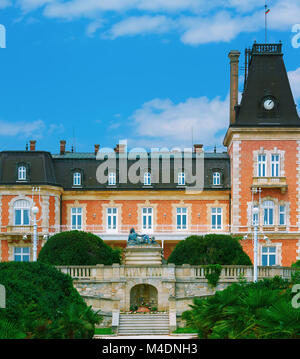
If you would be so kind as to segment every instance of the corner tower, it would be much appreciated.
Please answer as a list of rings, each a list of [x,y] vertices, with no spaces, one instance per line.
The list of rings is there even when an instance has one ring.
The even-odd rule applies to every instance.
[[[251,238],[253,217],[252,210],[254,206],[259,207],[259,226],[260,234],[259,257],[258,264],[263,265],[289,265],[300,258],[300,127],[300,122],[283,59],[282,44],[254,44],[251,50],[246,50],[246,71],[244,87],[241,102],[237,102],[237,83],[238,51],[233,51],[229,54],[231,66],[230,89],[231,98],[230,105],[230,120],[229,127],[223,143],[227,147],[231,162],[231,233],[239,233]],[[253,258],[252,241],[243,241],[245,250]]]

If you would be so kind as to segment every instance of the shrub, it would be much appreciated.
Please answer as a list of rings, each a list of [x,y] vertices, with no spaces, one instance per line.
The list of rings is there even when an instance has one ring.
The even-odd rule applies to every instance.
[[[215,339],[259,339],[300,338],[300,309],[292,308],[292,296],[294,295],[291,291],[292,283],[277,277],[273,279],[266,279],[257,283],[239,284],[232,284],[222,291],[218,291],[215,295],[204,299],[194,299],[192,310],[184,312],[182,318],[187,321],[187,325],[196,329],[200,338]]]
[[[228,265],[252,265],[251,261],[248,255],[244,252],[238,239],[229,235],[210,234],[203,236],[191,236],[178,243],[168,259],[168,263],[173,263],[177,265],[187,264],[194,265],[209,265],[213,264]]]
[[[71,277],[60,272],[55,268],[45,264],[37,262],[4,262],[0,264],[0,283],[4,285],[6,289],[6,309],[0,310],[0,338],[59,338],[63,339],[68,338],[93,338],[95,323],[98,323],[100,319],[86,304],[77,291],[73,286]]]
[[[49,239],[39,253],[38,261],[54,265],[92,265],[101,264],[110,265],[114,263],[120,263],[120,257],[121,253],[120,249],[113,249],[104,243],[102,239],[91,233],[80,231],[69,231],[56,234]]]

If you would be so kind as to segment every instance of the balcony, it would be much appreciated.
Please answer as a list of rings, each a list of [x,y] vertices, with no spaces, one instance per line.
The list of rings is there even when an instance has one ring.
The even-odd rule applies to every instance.
[[[286,177],[253,177],[252,186],[252,188],[279,188],[281,191],[281,193],[285,193],[287,190],[288,186],[286,181]]]

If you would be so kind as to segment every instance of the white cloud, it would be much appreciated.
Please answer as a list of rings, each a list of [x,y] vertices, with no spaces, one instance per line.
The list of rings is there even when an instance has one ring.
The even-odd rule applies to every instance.
[[[190,98],[184,102],[176,104],[169,99],[155,99],[146,103],[139,109],[135,111],[131,117],[132,123],[137,140],[143,141],[154,146],[158,144],[164,144],[167,137],[167,144],[184,146],[183,145],[191,145],[192,132],[195,141],[207,145],[218,144],[222,143],[224,134],[228,126],[229,110],[229,97],[222,101],[219,97],[210,100],[206,97]]]
[[[105,36],[112,38],[116,38],[122,36],[131,36],[139,34],[156,33],[163,33],[168,31],[172,26],[172,21],[164,16],[153,16],[155,17],[147,16],[142,16],[140,17],[131,17],[124,20],[114,25]]]
[[[300,67],[294,71],[292,71],[288,72],[288,74],[292,90],[294,97],[296,100],[300,100]]]
[[[101,19],[105,19],[107,27],[103,32],[106,38],[114,39],[120,36],[130,36],[148,33],[164,33],[176,30],[181,39],[185,44],[194,45],[213,42],[229,42],[240,34],[262,30],[264,26],[264,2],[260,0],[215,0],[211,1],[203,0],[18,0],[17,4],[25,11],[31,11],[44,6],[43,15],[50,18],[73,20],[84,18],[90,19],[91,23],[86,30],[88,36],[93,35],[98,29],[103,28]],[[271,11],[268,16],[269,29],[282,31],[286,30],[290,31],[293,24],[299,23],[300,13],[300,0],[273,0],[269,5]]]
[[[12,4],[11,0],[0,0],[0,9],[1,9],[11,6]]]
[[[3,121],[0,120],[0,136],[15,136],[28,137],[33,136],[36,138],[41,138],[45,128],[45,124],[42,120],[38,120],[31,122],[20,122],[14,123]]]

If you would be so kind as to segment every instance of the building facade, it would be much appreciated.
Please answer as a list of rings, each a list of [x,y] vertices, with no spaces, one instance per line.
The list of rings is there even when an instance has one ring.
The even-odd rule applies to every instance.
[[[153,235],[163,248],[166,259],[178,242],[193,234],[220,233],[237,235],[243,238],[242,244],[247,254],[253,259],[253,221],[258,222],[259,254],[258,264],[289,266],[300,257],[300,123],[283,60],[281,44],[254,44],[252,50],[247,52],[249,60],[242,99],[238,104],[238,70],[240,52],[230,51],[230,116],[229,127],[224,140],[227,152],[204,152],[202,145],[195,145],[192,153],[175,152],[128,153],[125,144],[118,144],[112,153],[106,155],[97,144],[91,153],[66,152],[66,141],[61,141],[58,155],[36,150],[36,141],[30,141],[30,148],[23,151],[0,151],[0,261],[32,261],[33,225],[32,207],[37,205],[38,252],[49,237],[57,232],[76,229],[92,232],[99,236],[108,244],[114,247],[125,247],[130,229],[134,227],[137,232]],[[202,180],[200,188],[195,188],[190,184],[200,176]],[[254,216],[252,212],[254,207],[258,207],[260,213]],[[202,170],[197,172],[197,162]]]

